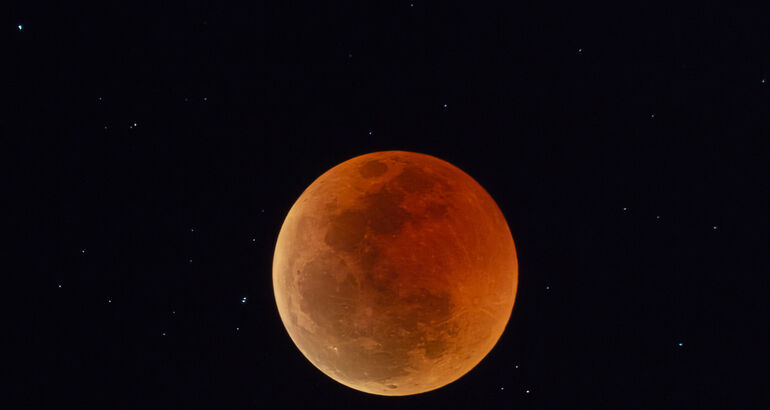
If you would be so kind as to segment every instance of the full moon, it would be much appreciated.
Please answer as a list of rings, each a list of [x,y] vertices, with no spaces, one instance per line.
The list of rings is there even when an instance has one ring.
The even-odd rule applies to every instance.
[[[302,193],[289,211],[279,233],[273,259],[273,286],[278,311],[290,337],[304,356],[320,371],[343,385],[371,394],[397,396],[424,393],[454,382],[475,367],[492,349],[501,336],[512,313],[518,283],[518,265],[513,239],[505,218],[493,199],[474,179],[450,163],[429,155],[400,151],[384,151],[362,155],[343,162],[322,174]]]

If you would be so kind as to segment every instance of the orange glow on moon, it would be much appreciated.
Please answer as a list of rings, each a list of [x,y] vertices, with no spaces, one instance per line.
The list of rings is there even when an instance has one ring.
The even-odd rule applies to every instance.
[[[273,260],[273,286],[279,314],[293,342],[310,362],[328,376],[344,385],[368,393],[392,396],[410,395],[437,389],[460,378],[480,362],[498,342],[512,313],[518,280],[518,267],[513,238],[503,215],[493,199],[475,180],[453,165],[432,156],[402,151],[382,151],[359,156],[337,165],[316,179],[301,195],[290,210],[279,233]]]

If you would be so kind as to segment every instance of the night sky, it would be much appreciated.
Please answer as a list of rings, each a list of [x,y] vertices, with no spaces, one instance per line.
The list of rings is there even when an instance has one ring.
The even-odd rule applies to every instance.
[[[760,333],[769,327],[763,306],[768,296],[768,163],[770,152],[770,7],[721,8],[712,3],[622,2],[615,6],[570,2],[404,1],[230,3],[225,1],[83,3],[18,1],[1,14],[4,107],[0,123],[7,198],[10,227],[5,238],[23,246],[18,267],[4,272],[12,302],[5,328],[13,393],[3,399],[8,409],[300,409],[627,409],[766,408],[768,372]],[[416,396],[382,398],[349,389],[320,373],[295,347],[280,321],[272,290],[272,256],[279,228],[295,199],[321,173],[354,156],[381,150],[416,151],[449,161],[476,179],[496,201],[510,225],[519,257],[519,288],[511,320],[496,347],[474,370],[444,388]]]

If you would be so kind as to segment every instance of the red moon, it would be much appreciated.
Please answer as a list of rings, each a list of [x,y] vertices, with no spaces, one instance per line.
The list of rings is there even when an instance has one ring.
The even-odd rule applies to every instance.
[[[400,151],[386,151],[361,155],[337,165],[316,179],[301,195],[289,211],[278,236],[273,263],[273,287],[279,314],[293,342],[310,362],[329,377],[348,387],[372,394],[394,396],[418,394],[445,386],[467,373],[487,355],[501,337],[512,312],[518,283],[518,264],[513,239],[504,216],[490,195],[470,176],[446,161],[424,154]]]

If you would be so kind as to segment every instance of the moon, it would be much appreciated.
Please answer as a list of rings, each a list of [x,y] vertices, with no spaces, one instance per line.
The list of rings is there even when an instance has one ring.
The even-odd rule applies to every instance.
[[[412,395],[438,389],[464,376],[488,354],[500,338],[512,313],[518,282],[518,265],[513,238],[504,216],[491,196],[470,176],[448,162],[429,155],[402,151],[381,151],[358,156],[337,165],[318,177],[300,196],[288,212],[277,239],[273,263],[273,288],[279,315],[292,341],[306,358],[323,373],[345,386],[367,393],[388,396]]]

